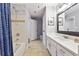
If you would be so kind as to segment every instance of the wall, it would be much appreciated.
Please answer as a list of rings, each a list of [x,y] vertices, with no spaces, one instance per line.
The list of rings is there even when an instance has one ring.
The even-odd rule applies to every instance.
[[[30,18],[30,16],[27,10],[26,9],[25,5],[24,4],[20,5],[22,4],[11,4],[11,12],[12,26],[12,33],[13,45],[16,43],[18,44],[19,43],[24,43],[26,46],[27,48],[28,44],[28,39],[29,35],[27,34],[29,34],[28,29],[28,22],[30,21],[28,21]],[[15,45],[14,49],[16,47]]]
[[[24,24],[23,28],[25,29],[24,32],[26,30],[27,32],[26,28],[27,30],[27,23],[29,18],[30,20],[30,16],[28,12],[25,8],[24,5],[17,4],[12,4],[11,7],[12,14],[11,12],[12,23],[14,23],[14,25],[12,27],[16,24],[21,24]],[[15,28],[15,30],[19,30],[19,29],[16,29],[17,27],[16,25]],[[22,29],[21,26],[21,25],[20,26],[20,31]],[[14,30],[14,28],[12,28],[13,30]],[[14,20],[14,21],[13,22],[13,20]],[[27,33],[26,32],[26,34],[27,34]]]
[[[57,32],[56,28],[57,30],[57,26],[56,23],[57,25],[56,20],[56,7],[54,6],[50,6],[52,5],[48,6],[47,4],[46,9],[46,30],[48,33],[52,33],[53,31],[53,33]],[[50,17],[54,17],[54,26],[48,26],[48,21]]]

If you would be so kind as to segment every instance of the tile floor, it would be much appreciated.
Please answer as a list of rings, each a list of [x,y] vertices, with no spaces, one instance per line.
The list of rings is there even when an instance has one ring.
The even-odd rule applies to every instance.
[[[49,52],[48,51],[43,45],[42,41],[40,40],[33,40],[35,41],[31,41],[30,45],[29,43],[29,47],[30,48],[26,49],[24,56],[50,56]]]

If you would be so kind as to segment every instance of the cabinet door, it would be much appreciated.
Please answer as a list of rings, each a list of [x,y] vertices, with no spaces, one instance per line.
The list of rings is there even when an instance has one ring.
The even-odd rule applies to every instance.
[[[59,50],[57,50],[57,56],[63,56],[62,52]]]
[[[56,44],[52,39],[51,44],[51,52],[52,56],[56,56]]]
[[[63,52],[62,49],[57,46],[57,56],[63,56]]]
[[[56,44],[52,39],[48,37],[47,40],[47,47],[49,51],[52,56],[56,56]]]
[[[51,54],[51,43],[49,39],[48,44],[48,49]]]
[[[73,56],[73,54],[72,54],[64,48],[62,46],[58,45],[57,46],[57,55],[59,55],[59,54],[63,56]]]
[[[48,36],[47,38],[47,48],[49,51],[50,53],[50,40]]]

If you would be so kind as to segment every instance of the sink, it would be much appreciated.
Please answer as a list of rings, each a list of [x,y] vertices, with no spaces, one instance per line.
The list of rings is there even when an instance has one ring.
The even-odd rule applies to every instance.
[[[79,43],[79,39],[75,38],[77,39],[74,39],[75,44],[76,43]]]
[[[64,37],[56,36],[56,38],[62,39],[66,39]]]
[[[70,37],[66,36],[62,36],[66,39],[68,39]]]

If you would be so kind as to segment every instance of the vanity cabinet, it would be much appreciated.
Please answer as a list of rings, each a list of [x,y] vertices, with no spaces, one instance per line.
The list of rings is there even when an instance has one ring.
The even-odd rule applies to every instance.
[[[50,39],[52,38],[47,37],[47,47],[49,51],[52,56],[56,56],[56,43],[52,40]]]
[[[71,53],[61,46],[57,44],[57,56],[73,56]]]
[[[49,53],[53,56],[72,56],[74,55],[62,46],[53,40],[52,38],[48,37],[47,38],[47,47],[49,51]]]
[[[56,43],[53,41],[51,41],[51,55],[56,56]]]
[[[50,53],[50,49],[51,45],[50,47],[51,43],[49,37],[47,37],[47,48]]]

